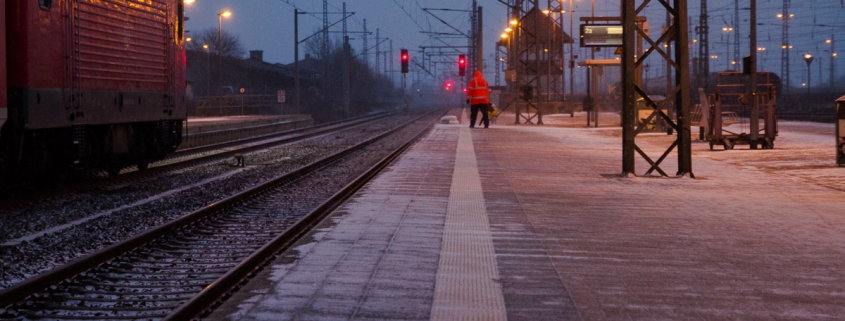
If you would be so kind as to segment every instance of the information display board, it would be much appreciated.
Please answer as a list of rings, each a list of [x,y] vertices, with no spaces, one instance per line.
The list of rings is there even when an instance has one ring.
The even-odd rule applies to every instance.
[[[615,47],[622,46],[623,40],[623,25],[592,25],[582,24],[580,27],[580,43],[581,47]]]

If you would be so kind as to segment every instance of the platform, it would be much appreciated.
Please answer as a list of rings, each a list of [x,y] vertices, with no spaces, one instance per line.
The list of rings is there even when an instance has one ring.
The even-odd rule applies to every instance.
[[[289,251],[285,252],[208,317],[214,320],[761,320],[839,320],[845,313],[845,269],[841,268],[845,250],[845,169],[834,166],[831,125],[784,122],[774,150],[709,151],[707,143],[694,144],[693,169],[697,178],[613,178],[621,169],[621,136],[619,128],[493,125],[488,129],[468,129],[465,116],[463,125],[441,124]],[[665,136],[644,136],[637,144],[661,143]]]
[[[314,122],[310,115],[254,115],[211,117],[191,117],[183,122],[183,140],[178,149],[185,149],[222,143],[245,138],[276,133],[284,131],[313,126]]]

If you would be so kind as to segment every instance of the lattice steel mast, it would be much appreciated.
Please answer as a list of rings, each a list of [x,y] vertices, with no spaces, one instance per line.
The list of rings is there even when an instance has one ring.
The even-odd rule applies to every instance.
[[[790,85],[789,50],[790,52],[789,43],[788,22],[790,17],[789,12],[789,0],[784,0],[783,3],[782,24],[782,36],[781,67],[781,75],[785,93],[788,94],[790,90]]]
[[[689,59],[687,9],[687,0],[659,1],[658,7],[663,7],[670,13],[673,24],[655,39],[655,32],[647,36],[642,28],[637,24],[636,19],[652,0],[626,0],[622,2],[623,42],[622,66],[623,72],[623,107],[622,124],[623,132],[622,175],[635,176],[635,155],[639,154],[650,166],[644,175],[648,176],[656,170],[661,176],[669,176],[660,166],[665,159],[676,150],[678,159],[676,175],[693,177],[691,157],[690,106]],[[675,70],[675,86],[667,95],[665,100],[659,104],[652,100],[638,84],[637,70],[650,55],[657,55],[668,62]],[[677,138],[660,157],[654,160],[636,144],[636,136],[655,118],[662,119],[677,132]],[[646,119],[637,125],[639,99],[653,111]],[[647,42],[644,46],[646,50],[641,56],[637,56],[637,34]],[[672,105],[666,103],[673,100],[677,121],[662,111]],[[673,41],[672,50],[666,51],[661,44]]]
[[[701,5],[699,26],[696,29],[699,45],[697,71],[697,86],[706,90],[709,88],[709,77],[710,73],[709,62],[710,58],[709,51],[709,28],[708,21],[709,19],[707,9],[707,0],[701,0]]]
[[[739,17],[739,0],[735,0],[734,24],[733,28],[734,36],[734,49],[732,62],[733,60],[734,64],[732,65],[734,71],[738,71],[741,60],[740,57],[740,33],[741,25]]]

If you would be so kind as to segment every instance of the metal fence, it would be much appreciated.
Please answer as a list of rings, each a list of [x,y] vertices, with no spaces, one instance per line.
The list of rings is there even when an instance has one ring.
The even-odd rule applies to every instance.
[[[189,106],[189,113],[193,116],[221,116],[244,115],[268,115],[291,114],[296,113],[292,104],[286,103],[279,103],[277,95],[237,95],[217,96],[195,97]]]

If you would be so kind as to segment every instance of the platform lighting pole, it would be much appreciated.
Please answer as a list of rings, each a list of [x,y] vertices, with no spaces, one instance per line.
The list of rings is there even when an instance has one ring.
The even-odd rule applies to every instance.
[[[733,31],[733,27],[723,27],[722,30],[727,35],[726,54],[726,70],[734,69],[731,63],[731,48],[730,50],[731,42],[731,34],[729,34]]]
[[[706,90],[709,88],[710,61],[709,44],[709,29],[707,9],[707,0],[701,0],[701,6],[699,20],[700,20],[699,25],[696,29],[697,34],[699,38],[698,61],[698,77],[697,86]]]
[[[781,77],[784,81],[783,87],[787,95],[790,91],[790,80],[789,51],[791,47],[789,43],[789,21],[794,15],[789,13],[789,8],[790,0],[783,0],[783,13],[776,16],[782,19],[782,35],[781,68]],[[790,102],[787,98],[786,103]],[[784,106],[788,108],[790,106]]]
[[[757,92],[757,37],[756,0],[750,0],[750,67],[750,87],[751,106],[750,117],[750,149],[757,149],[757,144],[759,129],[759,114]],[[769,127],[765,129],[769,132]]]
[[[207,82],[206,87],[207,85],[207,96],[209,97],[211,96],[210,75],[210,48],[208,44],[203,44],[203,49],[206,51],[207,55],[207,69],[206,74]]]
[[[810,67],[812,62],[814,58],[811,54],[807,53],[803,57],[807,64],[808,77],[807,80],[807,94],[811,94],[811,69]]]
[[[298,25],[298,15],[305,12],[299,12],[299,10],[295,8],[294,13],[294,48],[295,54],[294,61],[295,59],[294,66],[295,90],[294,91],[294,105],[296,114],[301,112],[300,97],[300,84],[299,61],[299,48]]]
[[[218,44],[217,48],[218,58],[218,65],[220,73],[219,74],[219,86],[222,86],[222,53],[223,55],[222,48],[222,18],[231,16],[232,12],[227,10],[218,14]]]
[[[351,118],[350,102],[351,98],[351,84],[350,73],[351,47],[349,43],[349,37],[344,35],[343,54],[343,77],[342,81],[343,93],[343,100],[344,118]]]
[[[476,42],[475,44],[477,57],[476,58],[476,66],[477,70],[484,72],[483,53],[483,7],[479,6],[476,11],[477,28],[476,37]]]
[[[835,65],[834,61],[837,54],[835,50],[835,35],[831,35],[831,38],[826,41],[826,43],[830,44],[830,53],[831,51],[830,57],[829,86],[831,92],[835,88],[834,84],[835,80],[834,73],[835,75]]]
[[[574,50],[574,41],[569,44],[570,50],[570,63],[569,61],[570,77],[569,83],[570,85],[570,100],[574,100],[574,69],[575,65]],[[573,34],[573,0],[569,0],[570,25],[569,23],[570,38]]]

